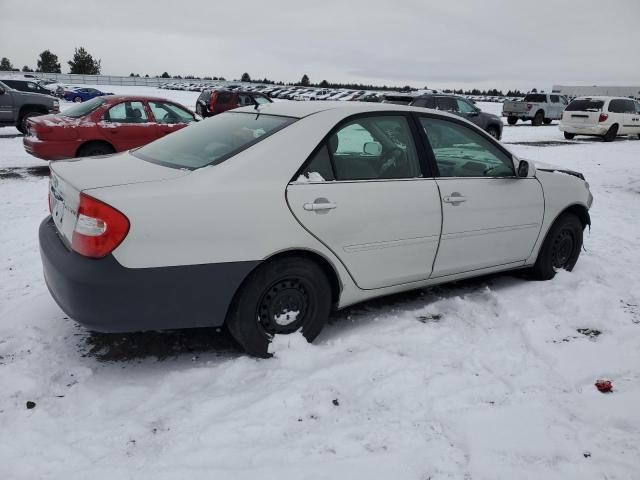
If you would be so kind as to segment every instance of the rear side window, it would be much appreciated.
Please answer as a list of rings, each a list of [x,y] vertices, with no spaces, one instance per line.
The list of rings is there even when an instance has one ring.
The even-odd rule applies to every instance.
[[[436,102],[438,110],[458,112],[458,103],[455,98],[449,97],[437,97]]]
[[[434,109],[436,108],[436,104],[435,99],[434,97],[428,97],[424,98],[420,98],[416,100],[412,103],[412,106]]]
[[[565,111],[601,111],[603,107],[604,102],[600,100],[584,99],[580,99],[572,101],[567,107]]]
[[[560,103],[560,97],[557,95],[550,95],[550,99],[552,103]]]
[[[610,113],[635,113],[635,106],[633,100],[619,99],[614,99],[610,101],[608,109]]]
[[[547,96],[544,94],[527,94],[524,99],[524,101],[528,102],[539,103],[543,103],[547,102]]]
[[[403,116],[390,115],[386,116],[369,116],[350,121],[334,132],[320,148],[296,182],[306,182],[340,180],[344,181],[413,178],[421,176],[417,153],[412,134],[407,119]]]
[[[229,92],[218,92],[215,98],[215,102],[220,104],[224,104],[229,103],[233,95]]]
[[[294,122],[294,118],[260,114],[231,112],[226,112],[178,131],[134,151],[134,155],[144,160],[176,168],[196,169],[209,165],[216,165],[259,142]]]

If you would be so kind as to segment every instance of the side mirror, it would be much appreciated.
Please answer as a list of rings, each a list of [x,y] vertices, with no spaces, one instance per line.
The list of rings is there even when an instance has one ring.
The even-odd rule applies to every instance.
[[[529,172],[529,166],[528,162],[524,160],[520,160],[518,165],[517,172],[517,176],[520,178],[525,178],[528,176]]]
[[[479,110],[475,110],[469,113],[470,116],[478,116],[480,112]]]
[[[363,153],[364,153],[368,155],[379,156],[382,152],[382,145],[378,142],[366,142],[363,147]]]

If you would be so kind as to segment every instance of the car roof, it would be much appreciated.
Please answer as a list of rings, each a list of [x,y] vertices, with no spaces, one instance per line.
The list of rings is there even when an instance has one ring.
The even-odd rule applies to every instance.
[[[249,113],[258,111],[262,114],[276,115],[297,118],[303,118],[310,115],[324,111],[333,110],[339,110],[343,111],[345,116],[352,115],[360,113],[393,111],[424,112],[430,109],[419,107],[411,107],[403,105],[378,103],[350,102],[331,101],[313,102],[298,102],[280,101],[261,105],[256,108],[251,106],[247,107],[242,107],[233,111],[238,112],[245,112]],[[460,118],[442,111],[437,111],[437,114],[454,118]]]
[[[575,98],[574,100],[584,100],[588,99],[595,100],[600,100],[604,101],[614,99],[624,99],[633,100],[633,99],[628,97],[612,96],[600,96],[590,95],[586,95],[584,96],[580,96]]]

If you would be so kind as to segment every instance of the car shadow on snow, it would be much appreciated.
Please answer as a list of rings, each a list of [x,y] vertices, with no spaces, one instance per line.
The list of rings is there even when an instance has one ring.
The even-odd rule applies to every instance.
[[[31,177],[45,177],[49,176],[50,172],[48,165],[43,166],[25,167],[12,167],[0,168],[0,179],[25,179]]]
[[[84,356],[92,357],[101,362],[130,362],[154,358],[159,361],[178,360],[187,356],[192,359],[205,355],[221,356],[226,358],[240,357],[246,355],[224,327],[221,328],[200,328],[153,332],[114,334],[91,332],[78,345]],[[513,285],[520,280],[524,281],[525,273],[517,272],[499,273],[391,295],[363,302],[332,314],[329,323],[320,336],[320,342],[339,337],[344,332],[363,325],[396,310],[408,311],[421,309],[435,301],[460,295],[488,286],[498,289]],[[432,320],[416,317],[416,321],[425,321]]]

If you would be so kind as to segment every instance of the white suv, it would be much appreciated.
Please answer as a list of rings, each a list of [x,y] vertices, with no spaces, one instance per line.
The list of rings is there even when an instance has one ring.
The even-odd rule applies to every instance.
[[[577,135],[601,136],[607,142],[612,141],[619,135],[640,135],[640,103],[632,99],[620,97],[594,96],[590,97],[579,97],[572,101],[564,111],[559,127],[566,139],[572,139]]]
[[[70,317],[94,330],[118,332],[227,325],[234,338],[252,355],[267,356],[271,337],[300,330],[310,342],[320,333],[332,308],[340,308],[375,297],[499,271],[527,268],[538,278],[551,279],[558,268],[573,269],[579,255],[593,197],[581,173],[538,166],[518,158],[478,127],[455,115],[412,107],[354,102],[278,102],[222,113],[135,150],[107,157],[51,163],[50,215],[40,226],[40,244],[46,282],[55,300]]]

